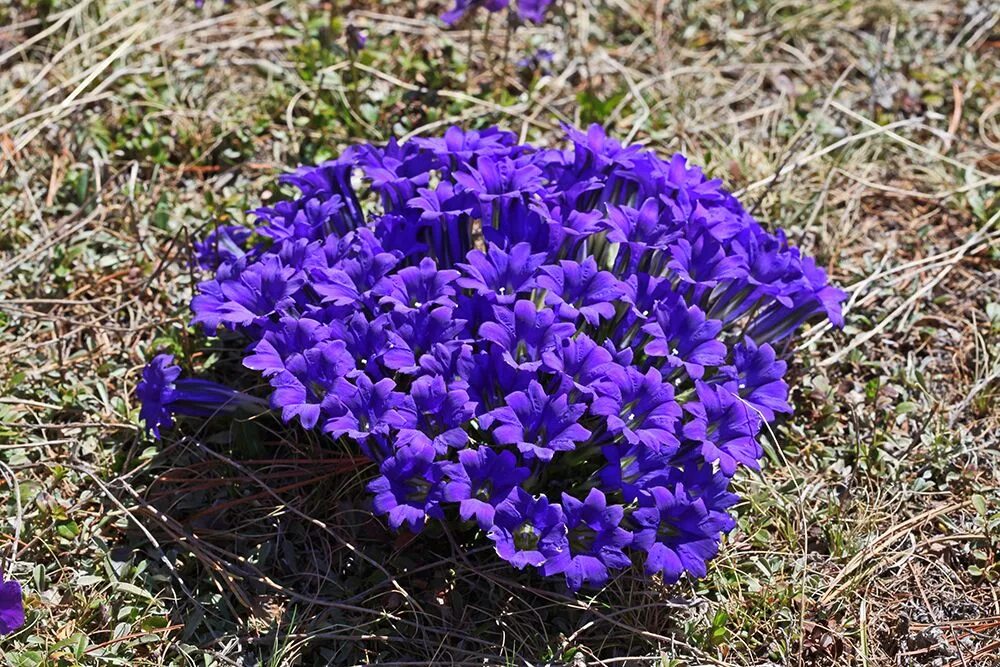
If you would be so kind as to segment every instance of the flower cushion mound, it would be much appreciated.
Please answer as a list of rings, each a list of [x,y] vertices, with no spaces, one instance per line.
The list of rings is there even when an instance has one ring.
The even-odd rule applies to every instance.
[[[702,577],[725,532],[732,530],[730,481],[741,467],[759,468],[761,428],[790,409],[780,350],[802,324],[826,318],[839,326],[844,294],[780,232],[767,232],[729,193],[678,154],[666,160],[639,146],[624,147],[595,126],[585,133],[568,129],[568,150],[523,145],[509,131],[449,129],[443,137],[352,147],[334,161],[299,169],[283,179],[301,191],[300,197],[254,211],[259,222],[252,235],[226,227],[198,246],[199,263],[215,270],[193,301],[194,321],[211,334],[226,328],[246,340],[244,363],[271,385],[270,404],[284,419],[354,445],[379,466],[370,487],[375,509],[395,529],[421,530],[429,521],[460,520],[476,525],[511,565],[563,577],[570,588],[601,584],[636,560],[671,583],[685,574]],[[161,360],[158,384],[175,387],[168,401],[153,393],[150,429],[171,425],[166,409],[177,404],[177,378]]]

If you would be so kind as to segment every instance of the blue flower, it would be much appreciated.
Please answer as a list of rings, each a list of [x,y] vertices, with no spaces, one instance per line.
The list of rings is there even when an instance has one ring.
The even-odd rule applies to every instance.
[[[357,375],[353,383],[344,378],[337,379],[322,403],[323,410],[329,417],[323,425],[323,431],[334,437],[348,436],[360,445],[364,445],[372,436],[379,445],[387,441],[391,430],[410,429],[416,426],[416,411],[412,397],[395,390],[395,383],[390,379],[386,378],[373,383],[365,374]]]
[[[340,386],[339,381],[356,369],[354,359],[348,352],[344,340],[326,340],[304,351],[301,355],[291,358],[285,370],[278,372],[270,381],[273,391],[270,400],[271,407],[281,411],[286,422],[298,417],[305,428],[314,428],[320,419],[322,404],[329,394]]]
[[[555,313],[549,309],[538,310],[532,302],[525,300],[519,300],[514,304],[512,309],[502,306],[493,307],[496,321],[484,323],[479,329],[479,336],[493,343],[502,351],[504,360],[512,367],[527,371],[534,371],[541,367],[543,354],[555,348],[561,340],[572,335],[575,330],[574,324],[567,322],[557,322]]]
[[[200,268],[208,270],[217,270],[222,263],[231,263],[244,256],[247,252],[246,245],[251,235],[251,231],[247,228],[235,225],[223,225],[215,228],[201,240],[193,242],[196,263]]]
[[[20,584],[15,581],[5,581],[0,572],[0,635],[9,634],[14,632],[25,624],[25,611],[23,601],[23,594]]]
[[[175,415],[207,417],[225,413],[233,413],[242,408],[259,406],[257,399],[220,384],[206,380],[189,378],[180,379],[181,368],[173,363],[173,355],[159,354],[142,370],[142,378],[136,388],[136,394],[140,402],[140,418],[144,423],[148,432],[158,439],[161,437],[161,428],[173,427]]]
[[[546,295],[546,304],[554,307],[559,316],[572,321],[581,315],[586,322],[595,327],[599,325],[601,319],[609,319],[615,315],[615,303],[620,301],[625,292],[618,280],[609,271],[599,271],[595,258],[589,257],[582,263],[563,260],[557,266],[544,266],[536,282],[539,287],[548,291]]]
[[[721,534],[730,531],[736,524],[724,510],[736,502],[736,496],[728,491],[726,477],[702,469],[697,469],[691,473],[677,472],[670,488],[663,486],[653,486],[642,491],[638,498],[638,506],[629,517],[633,527],[633,547],[646,552],[645,569],[648,574],[660,573],[666,583],[675,583],[685,572],[695,577],[704,577],[707,572],[707,563],[718,552]]]
[[[631,560],[623,550],[632,543],[632,533],[621,527],[624,517],[624,508],[620,505],[608,505],[604,494],[599,489],[593,488],[582,502],[566,493],[562,493],[562,505],[567,533],[568,548],[548,559],[541,565],[542,573],[548,576],[563,574],[569,589],[576,591],[585,585],[600,587],[607,583],[611,570],[631,567]]]
[[[717,462],[724,474],[730,478],[734,475],[738,465],[744,465],[752,469],[758,469],[763,450],[756,437],[760,430],[763,419],[749,405],[723,386],[715,386],[697,380],[695,384],[698,401],[685,404],[685,408],[694,418],[684,424],[683,431],[684,436],[698,445],[697,458],[712,463]]]
[[[407,267],[390,276],[383,278],[372,290],[373,294],[380,297],[379,304],[400,312],[408,312],[422,308],[430,308],[436,306],[455,306],[454,300],[455,290],[452,285],[460,274],[453,270],[438,270],[434,261],[429,258],[424,258],[417,267]]]
[[[222,300],[218,307],[219,318],[222,323],[234,327],[260,323],[266,318],[275,313],[281,313],[294,303],[293,296],[305,281],[305,277],[294,267],[284,266],[278,257],[271,255],[263,255],[259,261],[250,264],[231,279],[219,283]]]
[[[725,345],[718,337],[722,329],[721,322],[707,318],[702,310],[696,306],[689,307],[678,297],[674,295],[660,302],[653,314],[654,321],[646,325],[642,329],[650,338],[643,351],[651,357],[662,357],[667,370],[683,367],[689,376],[694,379],[702,378],[706,366],[718,366],[723,365],[727,351]]]
[[[739,396],[760,413],[767,422],[774,421],[777,413],[789,413],[793,411],[787,401],[789,388],[783,379],[787,368],[786,362],[777,358],[774,349],[768,344],[758,346],[748,338],[744,343],[733,345],[733,365],[720,368],[724,377],[732,381],[726,388]]]
[[[675,434],[675,427],[681,416],[681,408],[674,399],[673,386],[663,380],[661,374],[655,369],[651,369],[644,374],[632,367],[625,372],[616,376],[613,385],[606,386],[601,393],[606,394],[592,402],[591,411],[595,414],[606,418],[607,433],[618,436],[631,445],[641,443],[647,448],[655,452],[667,451],[671,453],[679,447],[679,440]]]
[[[616,383],[626,373],[626,369],[614,361],[614,357],[608,349],[598,345],[587,334],[581,334],[573,338],[563,338],[552,348],[543,352],[542,357],[545,370],[554,373],[559,379],[559,392],[573,395],[574,391],[591,400],[599,393],[613,392]]]
[[[548,560],[561,560],[569,548],[566,526],[561,506],[557,504],[551,504],[545,496],[533,496],[520,487],[515,487],[505,499],[496,506],[492,526],[486,535],[494,542],[496,554],[519,570],[528,566],[543,567]]]
[[[488,530],[493,526],[496,506],[505,499],[515,487],[519,487],[530,475],[530,468],[518,466],[516,456],[510,451],[496,452],[487,446],[474,449],[463,449],[458,452],[458,462],[446,464],[444,468],[448,481],[444,488],[444,498],[450,502],[458,502],[460,517],[466,521],[475,519],[481,529]]]
[[[486,253],[478,250],[470,251],[466,257],[468,264],[457,264],[465,275],[457,280],[457,284],[463,288],[472,290],[492,301],[502,304],[511,304],[521,295],[528,293],[536,287],[534,276],[547,257],[545,253],[532,253],[530,243],[518,243],[507,252],[491,243]]]
[[[413,381],[410,390],[417,416],[416,428],[402,431],[397,441],[401,444],[417,441],[432,444],[439,453],[447,453],[450,448],[461,448],[470,441],[463,427],[469,423],[476,411],[476,403],[471,400],[465,389],[459,386],[450,389],[442,376],[423,376]]]
[[[551,396],[537,381],[531,381],[526,391],[513,392],[506,397],[506,405],[483,416],[482,422],[487,428],[496,425],[492,435],[501,444],[516,445],[523,455],[530,459],[538,459],[544,462],[551,460],[556,452],[574,451],[577,443],[586,441],[592,433],[577,422],[587,409],[584,404],[570,402],[568,395]]]
[[[428,518],[442,518],[443,514],[440,506],[442,491],[441,485],[442,473],[440,466],[434,464],[434,448],[425,444],[413,444],[401,448],[382,462],[379,469],[380,475],[368,484],[368,490],[374,494],[374,508],[377,514],[387,514],[390,527],[397,530],[405,525],[413,532],[420,532]]]

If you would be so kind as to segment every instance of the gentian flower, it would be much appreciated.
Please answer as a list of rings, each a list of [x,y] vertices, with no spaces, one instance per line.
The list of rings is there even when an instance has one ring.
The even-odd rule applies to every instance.
[[[344,378],[337,379],[323,402],[323,411],[330,416],[323,426],[323,431],[334,437],[348,436],[360,445],[374,435],[378,441],[386,440],[391,429],[407,429],[416,426],[416,411],[413,398],[395,390],[395,383],[390,379],[386,378],[374,383],[362,373],[352,382]]]
[[[293,303],[292,296],[305,281],[305,277],[294,267],[286,266],[275,256],[265,254],[259,262],[252,263],[239,273],[238,278],[220,283],[221,292],[224,300],[219,307],[221,323],[233,326],[244,326],[258,322],[274,313],[282,311]]]
[[[161,428],[173,427],[175,415],[208,417],[220,414],[232,414],[241,409],[260,407],[260,400],[220,384],[206,380],[191,378],[180,379],[181,368],[173,363],[173,355],[159,354],[143,370],[141,379],[136,388],[136,394],[141,403],[140,418],[145,424],[147,431],[157,439],[161,438]]]
[[[663,450],[676,451],[680,443],[675,434],[675,426],[681,416],[681,409],[674,399],[673,385],[665,382],[657,369],[651,369],[644,374],[632,367],[615,376],[613,386],[604,388],[602,396],[593,402],[591,410],[594,414],[606,417],[607,430],[610,434],[622,437],[630,445],[641,443],[655,453]]]
[[[442,376],[422,376],[413,382],[410,391],[415,407],[417,418],[416,428],[400,431],[398,441],[401,445],[416,440],[432,444],[439,453],[445,453],[451,448],[460,448],[466,445],[469,439],[464,427],[475,414],[476,405],[470,398],[464,388],[457,387],[450,389]]]
[[[374,295],[380,297],[379,304],[400,312],[409,312],[417,309],[438,306],[456,306],[452,298],[456,294],[452,285],[460,274],[453,270],[438,270],[433,259],[426,258],[416,267],[407,267],[390,276],[384,278],[371,290]]]
[[[23,601],[23,594],[20,584],[15,581],[5,581],[0,571],[0,635],[9,634],[14,632],[25,624],[25,613]]]
[[[249,348],[254,353],[244,357],[243,366],[261,372],[266,378],[287,370],[296,373],[304,373],[306,369],[305,353],[330,338],[330,327],[316,320],[305,317],[300,318],[286,317],[281,319],[275,328],[267,330],[261,339]],[[350,364],[353,368],[353,357]],[[345,345],[340,346],[346,349]]]
[[[599,326],[601,319],[610,319],[615,313],[615,304],[624,294],[624,290],[617,279],[610,272],[598,270],[597,263],[593,257],[589,257],[582,263],[563,260],[558,266],[544,266],[536,282],[539,287],[548,291],[545,300],[546,304],[553,307],[559,316],[573,322],[579,314],[593,327]]]
[[[787,402],[789,387],[783,380],[787,367],[786,361],[777,359],[774,349],[768,344],[758,346],[748,338],[744,343],[735,345],[733,349],[733,365],[722,367],[721,372],[737,386],[728,388],[757,410],[766,421],[773,421],[778,413],[789,413],[793,410]]]
[[[523,20],[541,24],[540,23],[544,22],[546,11],[552,0],[517,0],[517,10],[518,16]]]
[[[598,488],[591,489],[583,502],[565,493],[562,494],[562,506],[566,524],[568,548],[547,559],[541,566],[542,573],[548,576],[564,574],[568,587],[573,590],[579,590],[585,584],[600,587],[607,583],[612,569],[621,569],[631,566],[631,560],[622,550],[632,542],[632,534],[621,527],[625,510],[619,505],[608,506],[605,496]]]
[[[516,445],[526,458],[550,461],[556,452],[574,450],[577,443],[587,440],[592,433],[577,422],[587,408],[583,403],[570,403],[568,395],[550,396],[537,381],[532,381],[526,391],[519,391],[506,396],[507,405],[484,415],[482,421],[487,428],[496,423],[493,435],[499,443]]]
[[[518,466],[516,456],[510,451],[496,452],[487,446],[476,449],[463,449],[458,452],[458,462],[445,465],[444,470],[449,480],[444,487],[444,499],[450,502],[458,502],[460,517],[466,521],[475,519],[481,529],[489,530],[493,525],[496,506],[508,497],[513,489],[520,486],[530,475],[530,468]]]
[[[468,264],[457,264],[465,274],[456,281],[461,288],[474,290],[476,293],[500,304],[512,304],[522,294],[529,292],[536,286],[534,278],[537,270],[544,262],[546,257],[545,253],[532,253],[530,243],[520,243],[513,246],[508,253],[491,243],[486,253],[478,250],[470,251],[466,257]]]
[[[516,486],[505,499],[496,506],[492,527],[486,535],[494,542],[497,554],[517,569],[522,569],[527,566],[542,567],[550,560],[562,562],[569,549],[566,526],[562,509],[559,504],[550,504],[546,496],[535,497]]]
[[[355,370],[354,359],[348,352],[344,340],[328,340],[308,349],[289,363],[288,370],[281,371],[269,381],[275,390],[271,396],[271,407],[282,411],[283,417],[287,422],[297,416],[305,428],[314,428],[321,417],[321,405],[329,394],[342,386],[337,382]]]
[[[727,532],[734,526],[725,514],[710,512],[703,498],[689,495],[682,482],[677,482],[672,489],[661,487],[652,487],[640,492],[637,508],[631,515],[631,520],[635,527],[633,546],[646,552],[645,569],[648,574],[661,573],[666,583],[675,583],[685,571],[696,577],[703,577],[707,572],[706,565],[719,549],[718,532]]]
[[[763,450],[756,437],[763,422],[758,413],[724,386],[715,386],[699,381],[695,381],[698,402],[687,403],[684,407],[694,418],[684,424],[683,431],[684,436],[700,445],[698,457],[710,463],[717,462],[724,474],[730,477],[735,474],[737,466],[741,464],[755,470],[759,469],[759,463]]]
[[[481,6],[491,13],[497,12],[507,8],[510,0],[455,0],[455,6],[450,10],[441,15],[441,18],[446,24],[451,25],[458,22],[471,10]]]
[[[441,468],[434,463],[435,450],[429,445],[416,443],[401,448],[383,461],[379,469],[381,475],[368,484],[368,488],[374,495],[374,507],[377,514],[387,514],[391,528],[398,529],[405,525],[413,532],[420,532],[428,518],[441,518]]]
[[[496,322],[485,322],[479,329],[479,336],[495,344],[503,353],[504,360],[512,367],[528,371],[537,370],[542,364],[542,357],[545,352],[555,348],[562,338],[571,336],[575,330],[574,324],[567,322],[557,322],[555,313],[549,309],[538,310],[532,302],[525,300],[518,300],[511,309],[501,306],[494,306]]]
[[[246,254],[246,244],[251,235],[251,231],[244,227],[236,225],[222,225],[214,229],[201,240],[192,242],[196,263],[201,268],[207,270],[216,270],[222,263],[235,261],[242,257]]]
[[[642,330],[652,338],[643,351],[652,357],[664,357],[666,369],[683,368],[692,379],[702,378],[706,366],[720,366],[725,358],[726,346],[717,338],[722,329],[721,322],[707,318],[702,310],[696,306],[687,307],[677,296],[662,300],[653,314],[655,321],[644,326]]]
[[[569,394],[575,391],[588,398],[593,398],[596,394],[613,392],[616,384],[623,379],[627,369],[616,363],[610,350],[597,345],[586,333],[573,338],[563,338],[552,348],[542,353],[544,369],[557,375],[559,379],[559,392]]]

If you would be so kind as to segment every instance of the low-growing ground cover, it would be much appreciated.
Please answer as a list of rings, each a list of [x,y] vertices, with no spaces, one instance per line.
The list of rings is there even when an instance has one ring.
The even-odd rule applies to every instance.
[[[0,498],[5,501],[0,566],[26,588],[27,626],[0,641],[0,655],[11,664],[168,663],[500,663],[675,664],[993,664],[1000,649],[996,580],[998,381],[1000,370],[1000,129],[998,12],[986,2],[578,2],[558,4],[549,22],[508,31],[499,18],[471,17],[447,30],[437,18],[451,3],[212,2],[91,2],[0,4]],[[780,226],[851,292],[844,332],[807,331],[789,374],[796,414],[768,434],[764,476],[742,476],[739,523],[703,581],[664,588],[625,573],[600,592],[576,596],[505,568],[490,553],[460,550],[452,532],[398,539],[370,515],[362,487],[373,472],[307,431],[294,435],[264,420],[185,427],[155,445],[139,432],[134,391],[142,364],[160,349],[187,357],[198,348],[186,310],[197,277],[191,267],[191,240],[279,197],[276,175],[290,167],[334,157],[348,144],[434,134],[451,124],[505,126],[536,145],[559,140],[562,124],[602,123],[615,135],[668,154],[681,150],[736,192],[766,227]],[[223,375],[237,367],[230,354],[212,350],[193,357],[199,369]],[[365,49],[353,49],[345,36],[348,25],[366,31]]]

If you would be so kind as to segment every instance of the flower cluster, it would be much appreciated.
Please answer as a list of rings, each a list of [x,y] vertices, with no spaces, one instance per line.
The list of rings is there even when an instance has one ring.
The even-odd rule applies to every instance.
[[[735,525],[728,510],[737,500],[729,485],[740,467],[759,468],[761,426],[790,409],[779,350],[803,323],[826,318],[839,325],[844,293],[828,284],[825,272],[778,233],[766,232],[728,192],[679,154],[666,161],[638,146],[624,147],[595,126],[584,132],[569,129],[567,150],[535,148],[506,131],[449,129],[442,137],[349,148],[340,158],[284,177],[302,195],[256,211],[256,230],[220,229],[197,248],[198,263],[214,270],[193,301],[194,321],[210,333],[227,328],[246,339],[245,367],[258,372],[271,386],[270,406],[286,420],[354,445],[378,465],[378,475],[369,485],[375,510],[395,529],[421,530],[429,521],[459,519],[475,525],[509,564],[564,578],[571,589],[601,584],[636,560],[668,582],[704,574],[725,533]],[[141,390],[151,430],[168,424],[170,408],[189,409],[201,391],[217,411],[223,390],[183,387],[166,360],[155,360]]]

